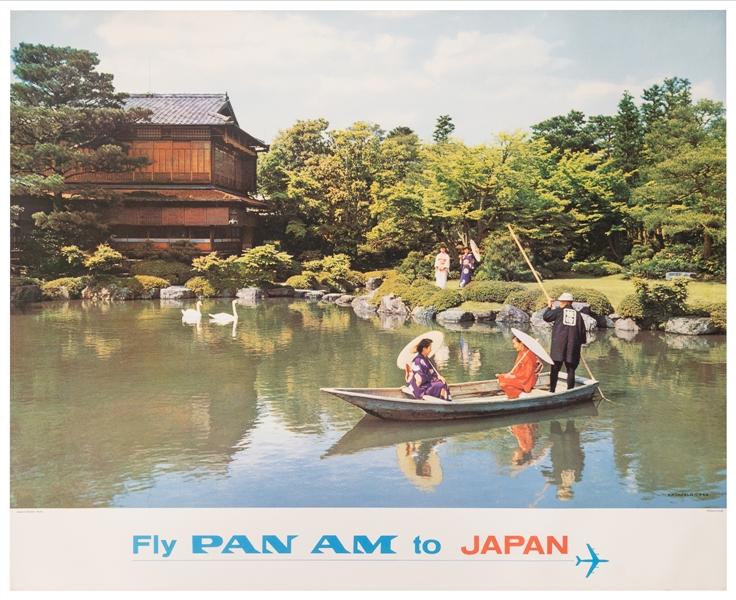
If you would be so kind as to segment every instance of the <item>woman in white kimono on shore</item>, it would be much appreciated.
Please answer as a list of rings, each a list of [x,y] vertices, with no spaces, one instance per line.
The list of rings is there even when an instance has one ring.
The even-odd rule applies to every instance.
[[[449,273],[450,262],[450,258],[446,251],[446,247],[441,245],[440,251],[436,256],[434,268],[435,268],[435,275],[436,285],[442,289],[446,288],[447,281]]]

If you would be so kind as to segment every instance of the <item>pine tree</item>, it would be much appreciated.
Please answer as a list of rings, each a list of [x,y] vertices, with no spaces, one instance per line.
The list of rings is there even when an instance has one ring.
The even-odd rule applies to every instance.
[[[433,140],[437,143],[447,142],[455,127],[450,116],[448,115],[443,115],[438,118],[433,136]]]
[[[64,209],[63,195],[69,188],[69,177],[88,172],[111,172],[130,171],[148,164],[148,158],[129,156],[124,145],[115,140],[122,130],[148,117],[151,111],[140,109],[125,110],[123,104],[127,94],[115,93],[112,83],[113,76],[95,71],[99,61],[96,54],[85,50],[22,43],[13,50],[12,58],[16,65],[14,72],[19,81],[11,84],[11,196],[46,196],[52,199],[55,212]],[[79,197],[95,200],[107,198],[109,194],[93,186],[75,185],[75,192]]]
[[[643,131],[639,111],[633,100],[633,96],[626,90],[618,106],[618,112],[614,119],[614,129],[613,156],[616,166],[629,176],[627,180],[631,186],[635,186],[639,179],[636,173],[640,166],[641,154],[643,147]]]

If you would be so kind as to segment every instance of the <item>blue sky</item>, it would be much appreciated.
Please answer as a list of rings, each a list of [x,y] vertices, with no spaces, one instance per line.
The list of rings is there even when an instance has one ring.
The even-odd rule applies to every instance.
[[[101,60],[100,70],[114,74],[116,89],[133,93],[149,91],[149,62],[151,91],[161,93],[228,92],[242,129],[270,143],[277,132],[300,120],[325,117],[333,127],[344,128],[357,121],[376,123],[386,130],[401,125],[412,127],[422,139],[430,139],[438,115],[450,114],[456,126],[455,135],[471,145],[491,140],[500,131],[527,130],[536,122],[577,109],[588,115],[614,113],[625,89],[638,99],[643,89],[674,75],[691,80],[694,97],[726,101],[726,10],[522,10],[324,11],[306,10],[251,11],[231,9],[244,4],[219,3],[231,10],[153,11],[149,10],[25,10],[33,3],[15,3],[11,8],[10,49],[24,42],[83,48],[96,52]],[[137,9],[153,3],[64,3],[64,8],[132,6]],[[154,7],[202,7],[206,4],[158,3]],[[414,7],[449,7],[445,4],[402,3]],[[672,3],[646,3],[645,7],[668,7]],[[489,7],[484,3],[464,3],[463,7]],[[561,5],[591,7],[590,2]],[[346,7],[344,3],[326,3],[330,7]]]

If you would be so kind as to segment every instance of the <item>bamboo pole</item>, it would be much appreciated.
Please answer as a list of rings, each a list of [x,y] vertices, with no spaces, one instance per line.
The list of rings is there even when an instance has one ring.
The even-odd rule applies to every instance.
[[[520,250],[527,264],[534,275],[540,287],[547,298],[548,302],[552,302],[551,298],[547,292],[539,276],[533,266],[521,244],[514,232],[510,224],[507,224],[510,233]],[[582,354],[582,349],[580,357],[583,364],[591,379],[595,380],[595,379]],[[614,404],[616,404],[606,398],[601,390],[599,384],[598,388],[598,392],[602,399]]]

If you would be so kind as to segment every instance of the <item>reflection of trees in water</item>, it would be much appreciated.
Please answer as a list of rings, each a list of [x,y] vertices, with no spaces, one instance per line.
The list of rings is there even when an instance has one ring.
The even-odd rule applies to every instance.
[[[725,479],[726,459],[726,345],[723,336],[707,336],[693,348],[686,344],[677,349],[668,343],[668,336],[652,332],[639,332],[635,344],[611,337],[605,361],[608,369],[618,371],[632,389],[622,398],[615,399],[622,405],[614,408],[617,421],[612,433],[615,451],[615,463],[621,477],[634,477],[639,493],[655,493],[674,489],[699,492],[713,490]]]
[[[42,314],[36,324],[24,319],[12,320],[13,339],[11,393],[11,504],[20,507],[77,507],[110,505],[115,495],[150,486],[155,474],[164,471],[182,471],[206,477],[224,472],[234,453],[233,447],[247,445],[248,434],[258,416],[254,387],[255,371],[243,369],[240,361],[214,354],[209,361],[202,353],[195,362],[189,348],[208,344],[207,333],[180,324],[180,314],[173,320],[159,310],[145,305],[131,311],[137,303],[93,306],[72,303],[70,320],[47,318]]]

